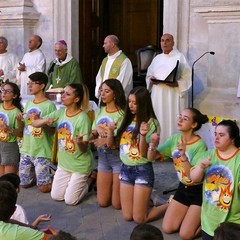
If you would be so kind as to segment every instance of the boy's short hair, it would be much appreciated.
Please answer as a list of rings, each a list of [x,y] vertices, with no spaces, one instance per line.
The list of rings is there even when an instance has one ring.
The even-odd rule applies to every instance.
[[[14,187],[10,182],[6,181],[0,181],[0,221],[8,222],[10,218],[14,212],[16,207],[17,195],[17,193]]]
[[[69,233],[65,232],[61,230],[60,230],[57,235],[54,235],[49,238],[49,240],[77,240],[77,238],[73,236]]]
[[[144,223],[137,225],[133,230],[130,237],[130,240],[150,240],[148,239],[155,240],[163,240],[163,235],[161,231],[161,230],[154,226],[150,224]]]
[[[8,173],[6,174],[5,174],[0,177],[0,181],[7,181],[11,183],[12,183],[16,190],[19,189],[20,181],[20,179],[18,175],[14,173]]]
[[[40,84],[44,84],[46,86],[48,82],[48,77],[45,73],[41,72],[36,72],[32,73],[30,76],[29,74],[29,79],[34,82],[39,82]]]
[[[231,222],[223,222],[215,229],[214,234],[214,240],[232,240],[239,239],[240,233],[240,224]]]

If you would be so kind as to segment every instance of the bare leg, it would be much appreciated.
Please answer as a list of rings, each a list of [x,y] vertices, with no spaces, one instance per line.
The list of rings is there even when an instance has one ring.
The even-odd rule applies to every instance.
[[[162,227],[164,232],[169,234],[172,233],[173,233],[179,230],[183,220],[187,212],[189,207],[180,203],[173,199],[169,205],[163,219]]]
[[[160,206],[151,208],[149,211],[147,218],[147,222],[150,222],[160,218],[163,217],[167,209],[169,204],[167,203],[165,204],[164,204]]]
[[[133,218],[136,223],[142,223],[147,222],[148,212],[148,206],[152,189],[144,186],[139,185],[135,185],[134,187],[133,210]]]
[[[0,165],[0,176],[4,175],[4,166],[2,165]]]
[[[185,240],[192,239],[198,235],[200,233],[201,229],[200,224],[201,220],[201,207],[196,205],[191,205],[188,210],[185,216],[181,225],[179,234],[181,238],[181,239]]]
[[[7,165],[5,166],[4,167],[4,174],[11,173],[15,173],[16,175],[18,171],[18,167],[13,165]]]
[[[112,206],[116,209],[121,209],[120,194],[120,187],[119,174],[113,174],[113,178],[112,195]]]
[[[112,183],[113,179],[112,173],[98,171],[97,182],[97,197],[98,203],[100,206],[101,207],[106,207],[110,206],[111,202],[112,187]]]
[[[120,196],[122,211],[124,219],[128,221],[132,221],[133,219],[133,207],[134,201],[133,203],[134,186],[129,184],[120,183]]]

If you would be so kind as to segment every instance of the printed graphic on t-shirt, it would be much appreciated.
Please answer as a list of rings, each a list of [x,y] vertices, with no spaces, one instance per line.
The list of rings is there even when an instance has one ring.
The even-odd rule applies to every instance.
[[[8,125],[9,125],[9,120],[7,114],[6,114],[2,112],[0,114],[0,126],[5,125],[3,124]],[[4,130],[1,126],[0,129],[0,141],[6,142],[8,138],[8,131]]]
[[[24,134],[28,135],[32,135],[33,137],[38,138],[42,137],[43,130],[41,129],[43,128],[36,128],[32,126],[32,122],[38,118],[40,117],[41,119],[41,110],[39,108],[33,107],[35,108],[30,108],[28,111],[27,109],[26,116],[24,131]]]
[[[122,135],[120,142],[120,153],[122,156],[131,158],[133,160],[138,160],[140,157],[140,153],[137,141],[136,139],[132,140],[132,134],[134,130],[135,126],[134,125],[130,125]]]
[[[233,194],[233,177],[231,171],[227,167],[220,165],[216,166],[214,166],[210,168],[206,174],[205,195],[206,201],[210,203],[212,205],[214,205],[218,207],[222,210],[224,211],[228,211],[231,205],[232,198]]]
[[[174,151],[173,151],[172,155],[174,166],[178,176],[180,182],[181,181],[183,184],[188,185],[192,185],[192,181],[188,178],[184,169],[181,156],[179,150],[177,149]],[[189,157],[186,151],[185,155],[186,153],[188,160],[189,158]]]
[[[76,149],[76,145],[74,139],[73,131],[73,127],[71,123],[68,121],[64,121],[58,125],[58,142],[59,150],[63,151],[67,151],[67,152],[72,154],[75,153]]]
[[[98,120],[96,125],[103,128],[106,132],[107,132],[109,128],[108,127],[109,123],[113,122],[112,121],[112,119],[106,116],[99,118],[99,120]]]

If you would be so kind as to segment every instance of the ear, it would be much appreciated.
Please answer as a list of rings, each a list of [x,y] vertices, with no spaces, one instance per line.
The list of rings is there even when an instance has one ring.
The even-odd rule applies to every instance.
[[[46,85],[43,83],[42,82],[41,86],[42,91]]]
[[[78,98],[77,96],[74,100],[75,103],[79,102],[80,100],[79,96]]]
[[[197,122],[195,122],[192,124],[192,128],[193,130],[196,126],[197,128]]]

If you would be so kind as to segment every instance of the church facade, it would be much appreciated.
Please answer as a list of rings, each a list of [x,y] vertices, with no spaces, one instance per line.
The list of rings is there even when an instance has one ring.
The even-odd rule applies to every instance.
[[[239,54],[240,50],[240,0],[214,0],[210,1],[206,0],[163,0],[163,32],[167,32],[173,34],[175,41],[175,46],[185,54],[191,66],[200,56],[207,52],[215,52],[216,55],[206,54],[194,64],[194,107],[209,115],[224,117],[229,117],[240,121],[240,100],[237,96],[240,73],[240,58]],[[17,53],[19,60],[28,49],[28,39],[31,34],[37,34],[41,36],[43,40],[42,48],[47,60],[47,66],[54,57],[54,43],[63,38],[68,44],[68,49],[75,58],[79,58],[79,11],[80,5],[78,0],[0,0],[0,35],[7,37],[9,44],[8,51]]]

